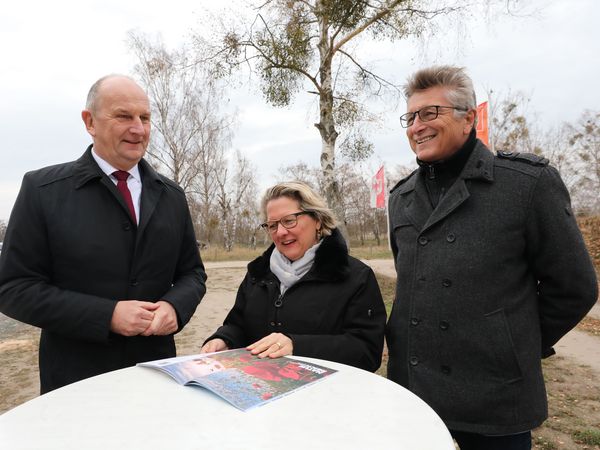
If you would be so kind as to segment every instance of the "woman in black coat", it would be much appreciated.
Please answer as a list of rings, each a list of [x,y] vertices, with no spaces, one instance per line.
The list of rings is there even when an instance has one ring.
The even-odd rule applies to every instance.
[[[335,219],[323,200],[308,185],[298,182],[286,182],[268,189],[261,203],[267,221],[261,225],[274,242],[260,257],[248,264],[248,271],[239,288],[235,304],[222,325],[204,344],[201,352],[214,352],[243,346],[260,357],[274,358],[287,355],[296,355],[330,360],[372,371],[376,371],[381,362],[386,315],[382,298],[374,273],[369,267],[349,255],[344,239],[336,228]]]

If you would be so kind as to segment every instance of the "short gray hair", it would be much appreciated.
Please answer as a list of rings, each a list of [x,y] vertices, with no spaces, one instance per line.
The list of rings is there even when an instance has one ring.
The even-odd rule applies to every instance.
[[[130,80],[136,82],[134,79],[129,76],[116,73],[106,75],[97,80],[91,87],[88,93],[85,108],[90,111],[95,112],[95,108],[97,107],[98,94],[101,86],[106,80],[113,78],[125,78]]]
[[[447,100],[455,107],[470,110],[476,109],[477,105],[476,96],[471,78],[464,72],[466,68],[444,65],[421,69],[408,78],[407,82],[404,86],[404,93],[407,100],[416,92],[435,87],[443,87],[448,88]],[[456,111],[454,112],[463,115],[467,112]]]
[[[306,183],[299,181],[281,182],[267,189],[261,201],[261,208],[264,219],[266,220],[266,207],[269,201],[282,197],[286,197],[298,201],[300,210],[309,212],[312,217],[320,222],[322,227],[321,231],[324,236],[328,236],[337,226],[337,222],[333,213],[327,205],[325,200],[318,194]]]

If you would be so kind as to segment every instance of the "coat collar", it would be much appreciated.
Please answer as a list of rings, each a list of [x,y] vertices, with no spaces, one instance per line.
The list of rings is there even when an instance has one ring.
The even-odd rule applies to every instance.
[[[484,144],[477,139],[475,147],[468,159],[458,179],[472,179],[493,182],[494,178],[494,156]],[[415,190],[419,177],[419,170],[415,170],[414,172],[398,184],[393,190],[397,190],[400,195]]]
[[[161,195],[166,186],[165,180],[151,167],[149,163],[143,159],[139,161],[138,165],[142,179],[142,193],[140,201],[140,218],[138,228],[140,232],[144,229],[153,213]],[[91,154],[92,148],[91,144],[79,159],[75,161],[73,173],[75,189],[80,189],[88,183],[92,181],[96,180],[105,186],[113,195],[125,211],[129,211],[121,195],[114,184],[98,165]],[[141,236],[142,232],[137,235]]]
[[[91,153],[93,144],[90,144],[84,153],[79,159],[75,161],[74,172],[75,184],[75,188],[79,189],[91,180],[102,178],[104,174],[93,158]],[[138,164],[143,183],[151,184],[157,183],[165,184],[159,174],[143,159]]]
[[[74,170],[73,174],[75,183],[75,189],[79,189],[92,180],[101,179],[104,174],[91,155],[92,145],[89,145],[83,155],[79,159],[75,161]]]
[[[470,195],[466,180],[476,180],[491,183],[494,179],[494,156],[481,141],[477,140],[475,147],[458,178],[438,204],[436,208],[432,210],[424,182],[418,171],[414,172],[395,188],[399,195],[405,196],[407,200],[405,204],[404,213],[409,220],[418,230],[423,231],[431,227],[446,217],[467,200]]]
[[[346,278],[349,273],[349,258],[347,246],[341,234],[338,229],[334,229],[331,235],[324,238],[322,243],[315,254],[314,264],[305,277],[305,278],[329,280],[340,280]],[[264,278],[270,274],[270,257],[275,247],[273,243],[263,254],[248,264],[248,271],[251,276],[257,278]]]

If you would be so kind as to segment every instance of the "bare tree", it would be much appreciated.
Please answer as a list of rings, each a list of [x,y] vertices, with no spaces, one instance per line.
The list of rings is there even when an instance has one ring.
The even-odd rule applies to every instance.
[[[6,233],[7,223],[5,220],[0,220],[0,241],[1,243],[4,239]]]
[[[496,151],[513,151],[533,153],[539,154],[542,149],[540,139],[544,135],[535,128],[535,113],[530,110],[531,96],[519,91],[515,92],[509,90],[508,92],[498,95],[496,100],[492,105],[490,112],[491,130],[491,140]]]
[[[254,219],[251,215],[252,210],[256,211],[256,207],[243,210],[243,206],[249,204],[249,193],[256,194],[255,170],[247,158],[238,151],[236,151],[234,160],[230,167],[223,166],[217,177],[217,189],[216,198],[219,210],[221,226],[223,233],[223,245],[226,251],[231,251],[233,248],[241,219]]]
[[[397,183],[410,175],[417,167],[416,160],[412,164],[406,165],[399,164],[391,168],[386,170],[385,174],[386,186],[387,191],[391,190]]]
[[[581,170],[581,186],[585,193],[586,202],[586,206],[590,213],[596,214],[600,212],[600,111],[594,111],[586,110],[582,114],[576,124],[569,126],[570,136],[570,143],[577,154],[582,159]]]
[[[322,192],[321,187],[322,183],[320,171],[315,167],[310,165],[305,162],[299,161],[297,163],[285,166],[279,168],[278,178],[279,182],[291,180],[301,181],[308,184],[319,192]]]
[[[130,48],[138,59],[134,71],[148,92],[151,101],[153,134],[148,151],[149,160],[158,170],[171,178],[185,190],[195,222],[197,234],[205,246],[213,237],[214,231],[218,229],[218,217],[214,214],[215,200],[218,188],[217,173],[225,163],[225,150],[230,146],[233,118],[220,111],[220,101],[223,97],[223,91],[208,72],[201,71],[199,66],[189,64],[186,49],[168,51],[159,37],[153,42],[146,36],[131,32],[128,36]]]

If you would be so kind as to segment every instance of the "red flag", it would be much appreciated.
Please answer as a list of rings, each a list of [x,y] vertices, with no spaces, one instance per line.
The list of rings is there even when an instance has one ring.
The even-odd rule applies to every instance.
[[[371,207],[381,209],[385,209],[385,193],[384,170],[384,166],[381,167],[373,178],[372,180],[371,193]]]
[[[488,102],[484,102],[477,106],[477,123],[476,130],[477,136],[485,145],[489,147],[489,139],[488,116]]]

